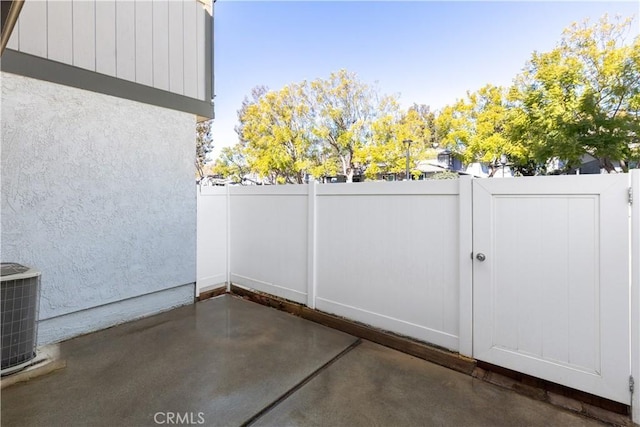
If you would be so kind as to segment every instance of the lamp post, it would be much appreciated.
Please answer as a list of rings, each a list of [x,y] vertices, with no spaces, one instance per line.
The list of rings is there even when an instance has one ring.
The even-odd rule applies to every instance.
[[[406,148],[406,180],[409,181],[410,179],[410,148],[411,144],[413,141],[409,139],[406,139],[402,142],[405,144]]]

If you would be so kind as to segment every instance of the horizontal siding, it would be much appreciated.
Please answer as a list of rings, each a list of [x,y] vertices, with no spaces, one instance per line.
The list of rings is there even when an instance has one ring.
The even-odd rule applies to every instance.
[[[208,101],[207,84],[209,80],[206,47],[212,45],[206,41],[212,36],[207,32],[209,15],[198,1],[146,0],[125,1],[109,0],[50,0],[46,1],[26,1],[8,47],[14,50],[174,93],[198,100]]]

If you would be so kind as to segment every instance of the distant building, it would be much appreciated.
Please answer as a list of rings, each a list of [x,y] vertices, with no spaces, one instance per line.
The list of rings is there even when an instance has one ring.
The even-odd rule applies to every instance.
[[[566,162],[558,158],[553,158],[548,161],[546,165],[547,169],[547,173],[552,174],[603,174],[608,173],[606,169],[602,167],[599,159],[587,153],[586,153],[581,156],[581,162],[580,166],[568,168]],[[615,171],[619,173],[623,171],[621,167],[620,162],[616,160],[612,162]]]

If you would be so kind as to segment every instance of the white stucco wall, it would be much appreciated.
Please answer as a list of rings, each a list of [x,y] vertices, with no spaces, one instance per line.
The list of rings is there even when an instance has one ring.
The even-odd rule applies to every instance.
[[[40,342],[51,342],[193,301],[196,266],[196,194],[193,159],[194,153],[195,119],[193,115],[10,74],[2,73],[1,212],[1,261],[22,263],[42,271]],[[146,304],[143,299],[146,294],[153,303]]]

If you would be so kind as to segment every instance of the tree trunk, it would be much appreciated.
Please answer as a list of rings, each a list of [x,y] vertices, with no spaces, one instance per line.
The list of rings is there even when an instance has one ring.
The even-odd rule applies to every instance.
[[[629,172],[629,168],[626,161],[622,160],[620,160],[620,165],[623,172],[623,173],[627,173]]]
[[[354,172],[353,168],[349,168],[347,169],[346,178],[346,182],[349,183],[353,182],[353,172]]]
[[[199,179],[200,180],[204,178],[204,171],[199,162],[198,159],[196,159],[195,164],[197,172]]]
[[[608,157],[603,157],[602,159],[601,157],[600,163],[601,167],[604,167],[608,174],[609,173],[615,172],[615,169],[611,161]]]
[[[342,171],[344,175],[347,175],[347,168],[348,170],[346,159],[344,156],[340,156],[340,160],[342,165]]]

